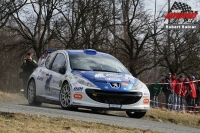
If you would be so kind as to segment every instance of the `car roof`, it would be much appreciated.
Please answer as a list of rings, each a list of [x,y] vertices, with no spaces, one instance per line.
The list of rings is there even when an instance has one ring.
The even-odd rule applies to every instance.
[[[88,54],[85,52],[85,50],[66,50],[68,52],[68,54]],[[108,54],[107,53],[99,52],[95,50],[96,51],[96,54],[95,55],[100,55],[100,56],[109,56],[109,57],[114,57],[112,55]],[[88,50],[86,49],[86,50]]]
[[[87,54],[85,51],[86,50],[88,50],[95,51],[97,52],[95,53],[97,54],[90,54],[92,55],[105,56],[116,59],[115,57],[111,55],[106,53],[100,52],[97,51],[92,49],[87,49],[83,50],[57,50],[54,52],[63,52],[69,55],[76,54],[88,55]]]

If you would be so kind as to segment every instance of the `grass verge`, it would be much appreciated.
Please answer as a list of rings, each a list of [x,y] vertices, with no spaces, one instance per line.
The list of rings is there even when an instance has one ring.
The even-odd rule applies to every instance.
[[[44,133],[48,132],[55,133],[155,133],[150,130],[144,130],[132,128],[126,128],[121,126],[117,126],[99,123],[91,122],[87,122],[70,119],[65,118],[61,117],[52,117],[40,115],[32,115],[28,114],[16,113],[0,112],[0,132],[13,133],[13,132],[18,133]],[[154,132],[158,133],[160,132]]]
[[[164,108],[158,109],[151,108],[151,110],[147,113],[143,119],[150,120],[151,120],[167,123],[171,123],[179,125],[187,126],[196,128],[200,128],[200,113],[195,113],[197,114],[193,113],[187,113],[179,112],[179,113],[175,111],[168,111],[168,110]]]

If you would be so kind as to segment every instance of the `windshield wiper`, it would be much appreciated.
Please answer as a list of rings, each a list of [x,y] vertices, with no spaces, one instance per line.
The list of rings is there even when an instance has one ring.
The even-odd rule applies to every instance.
[[[88,71],[93,71],[91,70],[84,69],[78,68],[74,68],[71,70],[75,70]]]
[[[99,71],[108,72],[121,73],[121,72],[114,71],[108,70],[97,69],[93,69],[93,71]]]

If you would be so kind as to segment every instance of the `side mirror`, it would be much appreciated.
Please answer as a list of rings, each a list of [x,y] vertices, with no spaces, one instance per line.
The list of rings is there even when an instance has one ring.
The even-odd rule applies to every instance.
[[[60,74],[65,74],[66,70],[65,66],[64,66],[60,68],[59,71]]]

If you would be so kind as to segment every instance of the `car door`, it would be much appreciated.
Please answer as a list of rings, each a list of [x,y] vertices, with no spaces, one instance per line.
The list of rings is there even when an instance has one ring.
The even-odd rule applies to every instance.
[[[37,77],[37,80],[40,80],[41,83],[36,87],[40,89],[36,91],[37,95],[42,97],[46,97],[46,93],[49,93],[50,92],[49,89],[50,86],[49,85],[50,82],[49,81],[51,80],[52,74],[51,69],[50,71],[54,58],[55,58],[57,53],[51,53],[47,58],[45,62],[45,66],[40,68],[39,72],[41,76],[41,78]]]
[[[64,79],[64,73],[60,74],[62,73],[59,72],[60,68],[65,68],[65,73],[66,71],[66,65],[65,67],[66,62],[66,58],[64,53],[57,53],[57,54],[52,64],[51,70],[52,74],[52,76],[50,75],[51,76],[50,85],[51,94],[47,95],[46,96],[47,100],[48,99],[59,101],[59,96],[62,83]]]

